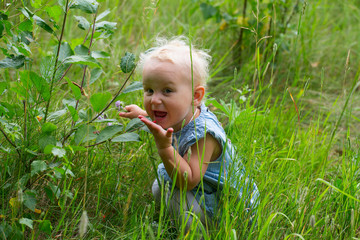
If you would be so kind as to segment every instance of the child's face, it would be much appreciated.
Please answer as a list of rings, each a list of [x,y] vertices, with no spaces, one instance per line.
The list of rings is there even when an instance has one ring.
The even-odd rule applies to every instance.
[[[172,127],[176,131],[180,130],[184,119],[186,124],[189,122],[193,114],[192,99],[192,87],[189,70],[184,67],[165,61],[161,61],[156,59],[152,59],[147,61],[144,66],[143,73],[144,101],[145,109],[150,118],[165,129]]]

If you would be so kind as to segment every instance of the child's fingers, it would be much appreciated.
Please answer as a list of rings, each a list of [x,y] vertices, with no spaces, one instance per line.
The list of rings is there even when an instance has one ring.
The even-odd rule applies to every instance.
[[[172,129],[174,128],[170,128],[168,129],[167,129],[166,133],[166,137],[170,138],[171,137],[174,130]]]
[[[119,112],[119,116],[121,117],[128,118],[135,118],[131,115],[134,115],[130,112]]]
[[[141,115],[140,115],[137,117],[149,127],[152,129],[156,130],[159,126],[145,117]]]
[[[167,137],[167,132],[165,132],[165,130],[159,125],[152,121],[151,121],[145,117],[141,115],[139,115],[139,119],[146,124],[150,131],[154,134],[166,135]],[[171,137],[171,134],[170,135]]]

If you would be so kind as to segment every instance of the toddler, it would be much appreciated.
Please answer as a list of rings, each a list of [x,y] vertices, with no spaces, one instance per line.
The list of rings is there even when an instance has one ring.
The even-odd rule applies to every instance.
[[[144,122],[154,137],[157,149],[162,161],[157,170],[161,184],[168,182],[167,186],[173,187],[173,191],[161,191],[157,180],[153,182],[152,191],[158,205],[161,201],[161,192],[173,193],[163,197],[170,212],[174,217],[183,216],[187,221],[185,229],[189,230],[193,220],[193,214],[197,215],[203,224],[209,226],[206,221],[214,217],[219,206],[218,206],[224,184],[228,181],[231,187],[237,191],[238,198],[244,202],[247,208],[252,209],[257,205],[258,191],[256,186],[253,182],[246,179],[244,169],[221,125],[214,114],[202,103],[205,92],[205,84],[209,74],[208,68],[211,57],[205,52],[188,45],[185,37],[179,37],[169,40],[159,38],[157,47],[152,48],[140,55],[140,61],[139,66],[142,71],[144,95],[144,110],[136,105],[129,105],[125,107],[126,112],[120,112],[119,116],[132,119],[137,117]],[[181,203],[183,194],[186,202]],[[146,116],[151,117],[150,121]]]

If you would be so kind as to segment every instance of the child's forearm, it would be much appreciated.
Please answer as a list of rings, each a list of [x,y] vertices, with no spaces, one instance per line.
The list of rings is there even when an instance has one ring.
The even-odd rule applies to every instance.
[[[179,155],[179,154],[171,145],[170,147],[163,149],[158,149],[158,152],[162,160],[164,165],[167,172],[172,179],[175,175],[176,177],[175,183],[177,187],[181,189],[185,189],[186,187],[186,191],[188,191],[192,189],[198,184],[197,180],[193,178],[193,173],[191,168],[187,161]],[[185,172],[187,172],[186,176],[185,177]]]

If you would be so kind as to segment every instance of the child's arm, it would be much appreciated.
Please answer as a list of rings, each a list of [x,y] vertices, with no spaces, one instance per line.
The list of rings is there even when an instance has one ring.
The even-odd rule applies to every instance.
[[[176,181],[175,183],[178,188],[184,189],[186,180],[187,181],[186,192],[192,189],[201,182],[201,177],[205,174],[209,162],[216,159],[220,155],[221,151],[220,144],[208,133],[205,138],[199,139],[198,143],[191,146],[191,152],[189,160],[186,153],[184,157],[181,157],[177,151],[171,145],[173,129],[164,130],[162,127],[154,123],[142,116],[138,117],[146,124],[154,136],[158,151],[159,154],[164,164],[166,170],[170,177],[173,177],[176,173]],[[184,174],[187,171],[187,179],[185,179]]]
[[[131,119],[136,118],[140,115],[144,116],[148,116],[147,115],[146,111],[142,109],[138,106],[134,104],[132,104],[124,107],[124,109],[128,112],[119,112],[119,116]]]

